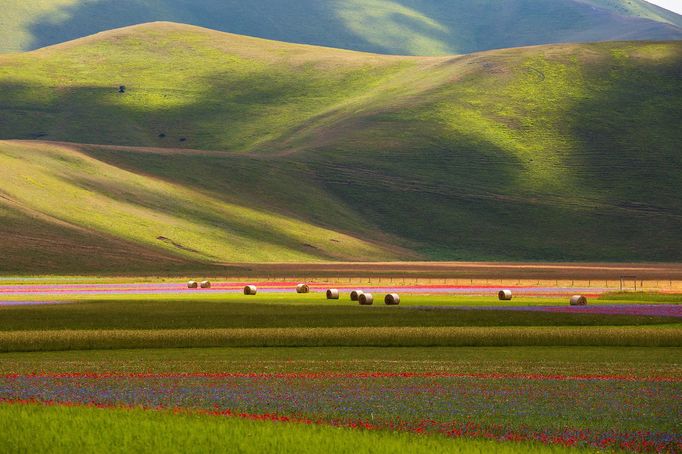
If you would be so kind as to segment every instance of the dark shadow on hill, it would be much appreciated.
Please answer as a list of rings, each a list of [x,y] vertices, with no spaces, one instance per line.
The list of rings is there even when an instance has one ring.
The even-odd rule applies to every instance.
[[[579,2],[539,2],[535,0],[520,0],[492,5],[487,3],[410,0],[394,0],[395,11],[404,6],[440,24],[442,28],[428,26],[425,21],[407,14],[393,12],[365,25],[366,32],[355,32],[338,14],[343,5],[332,1],[306,0],[293,1],[257,0],[246,2],[239,0],[171,0],[163,2],[150,2],[146,0],[94,0],[63,7],[59,10],[67,20],[55,21],[53,12],[37,19],[28,29],[33,37],[32,49],[62,42],[114,28],[154,21],[170,21],[195,25],[228,32],[288,42],[391,54],[408,54],[413,47],[409,42],[410,36],[440,42],[446,53],[465,53],[491,49],[560,42],[580,42],[622,39],[682,39],[682,30],[674,26],[646,19],[623,16]],[[389,46],[369,37],[377,32],[390,37],[402,26],[406,31],[403,38],[397,36]],[[357,9],[357,4],[346,7]],[[367,5],[370,11],[375,5]]]
[[[652,75],[622,80],[617,87],[591,99],[587,109],[584,101],[574,106],[563,122],[579,118],[587,128],[600,124],[599,117],[608,119],[602,127],[611,128],[603,143],[607,153],[593,154],[593,160],[584,161],[593,152],[587,144],[573,147],[567,161],[577,180],[560,193],[539,192],[530,194],[519,192],[515,182],[525,177],[525,165],[491,143],[482,143],[475,135],[441,139],[439,131],[416,120],[410,124],[388,114],[380,115],[363,125],[357,122],[345,130],[345,136],[329,147],[309,156],[332,177],[324,182],[330,191],[358,208],[363,218],[380,226],[384,231],[426,243],[429,252],[442,259],[473,259],[509,257],[531,259],[582,260],[679,260],[680,200],[675,188],[680,187],[679,128],[674,124],[680,116],[679,70],[671,67],[659,98],[656,94],[648,109],[640,102],[628,101],[628,97],[648,101],[649,84],[657,80]],[[633,174],[622,173],[620,146],[629,128],[634,135],[668,142],[667,154],[650,155],[644,142],[634,146],[639,162]],[[610,187],[615,180],[650,189],[649,200],[633,201],[623,187]],[[641,171],[645,162],[657,183],[652,183]],[[415,143],[403,141],[401,150],[394,147],[396,134]],[[361,154],[353,151],[353,144],[362,142],[368,144]],[[605,80],[603,73],[587,79],[594,84]],[[571,142],[580,138],[575,130],[566,137]],[[643,119],[652,108],[660,112]],[[645,126],[642,132],[633,127],[640,122]],[[633,106],[618,117],[618,109]],[[632,79],[640,85],[631,87]],[[610,72],[612,65],[603,65]]]
[[[391,144],[391,131],[382,128],[381,123],[390,124],[391,118],[384,116],[348,135],[345,142],[330,150],[320,150],[318,166],[329,166],[329,174],[338,176],[324,182],[328,190],[358,209],[363,217],[389,233],[422,242],[425,252],[439,259],[493,259],[506,258],[537,260],[679,261],[682,257],[682,201],[679,194],[682,183],[682,157],[679,146],[682,136],[679,120],[682,116],[682,87],[679,82],[682,71],[682,46],[668,46],[678,54],[664,63],[639,64],[623,75],[625,68],[614,62],[600,66],[603,70],[584,75],[590,95],[573,105],[562,121],[568,124],[568,140],[578,143],[565,158],[565,164],[575,180],[560,193],[539,192],[532,194],[520,192],[514,182],[525,176],[524,164],[493,144],[480,142],[475,135],[439,140],[439,132],[427,124],[399,125],[400,136],[410,135],[417,145],[411,150],[377,146],[363,150],[362,160],[350,151],[359,138],[374,137],[376,143]],[[335,167],[330,165],[339,155],[348,159]]]
[[[592,188],[612,210],[599,213],[601,222],[594,226],[600,236],[610,238],[625,251],[646,250],[651,259],[666,261],[678,261],[682,259],[682,203],[680,192],[682,185],[682,128],[679,123],[682,115],[682,45],[663,44],[637,48],[623,44],[621,53],[601,54],[601,64],[585,64],[583,74],[593,82],[589,92],[565,119],[579,145],[580,153],[573,154],[568,164],[575,169],[582,186]],[[668,56],[655,58],[647,52],[662,52]]]
[[[387,155],[367,163],[346,162],[330,166],[331,153],[344,152],[336,149],[320,158],[319,167],[338,177],[321,181],[329,191],[357,209],[362,219],[377,225],[383,231],[421,244],[421,251],[435,259],[448,260],[536,260],[677,261],[681,259],[679,233],[682,229],[682,218],[679,213],[672,215],[651,215],[646,207],[636,206],[629,210],[621,195],[607,199],[597,209],[591,205],[599,200],[591,198],[585,206],[580,206],[580,197],[571,194],[571,187],[559,197],[555,194],[537,193],[530,196],[518,193],[515,185],[503,184],[524,176],[524,168],[491,144],[476,144],[478,159],[466,160],[467,145],[464,141],[446,147],[415,151],[413,159]],[[491,156],[499,154],[500,158],[487,165],[484,150]],[[671,208],[665,202],[653,200],[667,211]],[[488,184],[481,182],[491,177],[499,181]],[[450,175],[443,179],[438,171],[447,171]],[[371,155],[378,150],[362,150]],[[404,169],[395,168],[399,161]]]
[[[221,31],[287,42],[383,53],[403,53],[404,49],[397,42],[395,47],[387,48],[373,43],[353,32],[337,17],[335,6],[330,2],[311,0],[288,2],[284,1],[258,0],[247,2],[239,0],[196,0],[192,2],[170,0],[161,5],[143,0],[98,0],[78,3],[59,9],[68,19],[56,23],[52,14],[40,18],[29,28],[33,38],[32,49],[54,44],[115,28],[155,21],[169,21],[200,26]],[[419,26],[419,22],[403,18],[400,23],[413,27]],[[421,32],[430,34],[428,29]]]
[[[132,243],[97,232],[71,227],[27,214],[20,210],[0,203],[0,247],[3,252],[3,259],[0,263],[0,273],[75,273],[84,271],[139,272],[156,267],[160,269],[178,269],[190,267],[190,263],[186,258],[172,256],[165,251],[156,250]]]
[[[30,49],[35,49],[87,36],[111,29],[148,22],[162,20],[171,20],[164,18],[168,15],[156,12],[142,0],[96,0],[87,2],[77,1],[72,5],[59,8],[59,17],[66,17],[65,21],[55,20],[54,13],[49,13],[39,18],[30,26],[29,31],[33,39]]]

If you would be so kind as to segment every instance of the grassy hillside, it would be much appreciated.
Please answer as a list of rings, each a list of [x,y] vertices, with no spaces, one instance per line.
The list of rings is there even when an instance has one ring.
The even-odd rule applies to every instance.
[[[682,39],[682,16],[640,0],[479,0],[298,0],[291,2],[272,0],[253,0],[246,2],[235,0],[169,0],[161,2],[152,0],[45,0],[30,2],[22,0],[4,0],[0,24],[0,52],[34,49],[118,27],[154,21],[172,21],[192,24],[229,32],[285,41],[391,54],[442,55],[535,44],[632,39]]]
[[[19,221],[2,224],[2,243],[22,233],[29,216],[38,216],[51,237],[61,238],[65,229],[90,245],[103,236],[172,260],[221,262],[230,261],[422,258],[433,259],[602,260],[678,261],[682,259],[681,165],[682,119],[682,43],[612,43],[552,46],[496,51],[461,57],[390,57],[271,42],[172,24],[154,24],[119,30],[26,54],[0,56],[0,139],[35,139],[96,144],[90,145],[0,141],[0,206]],[[41,267],[25,257],[43,252],[35,245],[3,262],[4,269],[26,269],[19,261]],[[67,258],[78,266],[80,251],[68,248]]]
[[[18,243],[22,247],[4,256],[3,267],[14,264],[30,271],[27,251],[34,248],[40,253],[40,244],[22,242],[21,234],[33,239],[38,233],[25,222],[25,217],[35,213],[62,230],[54,237],[79,232],[58,225],[55,220],[86,230],[91,235],[81,234],[80,242],[96,246],[96,250],[69,249],[66,240],[61,245],[62,262],[83,255],[93,255],[100,263],[81,263],[81,269],[94,268],[126,269],[126,261],[109,263],[105,261],[110,253],[100,254],[100,249],[119,249],[113,242],[114,238],[138,245],[138,253],[129,246],[118,253],[123,260],[129,253],[136,268],[152,268],[170,260],[169,265],[179,265],[183,262],[221,262],[243,259],[247,261],[338,259],[370,258],[377,255],[395,256],[388,248],[373,245],[344,234],[318,227],[274,213],[252,208],[248,204],[238,205],[185,186],[167,183],[143,174],[130,172],[106,164],[66,147],[24,144],[0,143],[0,167],[3,181],[0,185],[0,193],[5,201],[22,208],[22,217],[18,212],[3,214],[3,220],[14,214],[18,223],[3,222],[2,244]],[[106,240],[101,245],[91,232],[96,232]],[[343,215],[343,207],[329,209],[336,215]],[[32,263],[37,268],[54,268],[50,264]],[[16,259],[18,263],[6,263]]]

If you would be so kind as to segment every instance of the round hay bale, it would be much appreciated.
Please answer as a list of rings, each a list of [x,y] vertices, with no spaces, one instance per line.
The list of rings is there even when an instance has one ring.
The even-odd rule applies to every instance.
[[[350,295],[351,301],[359,301],[359,296],[364,293],[362,290],[354,290],[350,292]]]
[[[335,299],[339,299],[339,290],[337,289],[328,289],[326,292],[326,298],[330,300]]]
[[[244,287],[244,295],[256,295],[257,293],[257,287],[254,285],[248,285]]]
[[[573,306],[583,306],[587,305],[587,298],[581,295],[573,295],[570,299],[570,305]]]
[[[501,301],[508,301],[512,300],[512,291],[508,289],[503,289],[498,292],[498,299]]]
[[[397,293],[386,294],[384,301],[386,305],[399,305],[400,303],[400,297]]]
[[[211,284],[210,281],[206,280],[200,283],[200,287],[203,289],[206,289],[211,288]]]
[[[372,305],[373,303],[373,295],[370,293],[364,293],[364,292],[359,295],[358,300],[360,305]]]
[[[309,286],[306,284],[301,283],[296,286],[296,292],[300,294],[307,293],[309,293]]]
[[[190,281],[187,283],[187,287],[191,289],[194,288],[198,288],[198,283],[195,281]]]

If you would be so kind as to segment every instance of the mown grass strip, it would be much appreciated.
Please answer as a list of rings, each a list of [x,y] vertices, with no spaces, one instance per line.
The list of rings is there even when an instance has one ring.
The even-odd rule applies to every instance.
[[[402,327],[310,328],[201,329],[153,330],[104,330],[100,331],[78,330],[0,332],[0,352],[30,351],[151,348],[218,347],[319,347],[349,346],[353,347],[482,346],[610,346],[633,347],[682,347],[682,328],[673,326],[652,328],[646,327],[432,327],[424,328]]]
[[[317,295],[297,297],[295,293],[247,297],[243,296],[220,299],[196,299],[192,301],[135,299],[61,304],[0,307],[0,331],[102,330],[178,330],[201,329],[329,328],[370,327],[527,327],[629,326],[678,325],[682,330],[682,319],[673,317],[656,317],[645,315],[595,314],[516,310],[458,310],[447,305],[467,304],[467,299],[433,296],[405,296],[399,307],[390,307],[380,304],[362,308],[347,300],[336,303],[327,303]],[[474,299],[470,306],[496,304]]]

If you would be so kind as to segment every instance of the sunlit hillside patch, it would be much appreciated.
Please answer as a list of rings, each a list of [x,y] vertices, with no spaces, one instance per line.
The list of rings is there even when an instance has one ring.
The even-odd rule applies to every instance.
[[[3,144],[1,158],[4,175],[1,191],[9,198],[40,213],[115,237],[160,249],[198,261],[234,261],[250,255],[254,261],[281,260],[312,260],[331,257],[336,254],[342,257],[356,247],[364,248],[368,257],[378,253],[377,247],[338,232],[330,231],[281,216],[276,216],[247,207],[230,204],[192,190],[116,168],[64,147]]]

